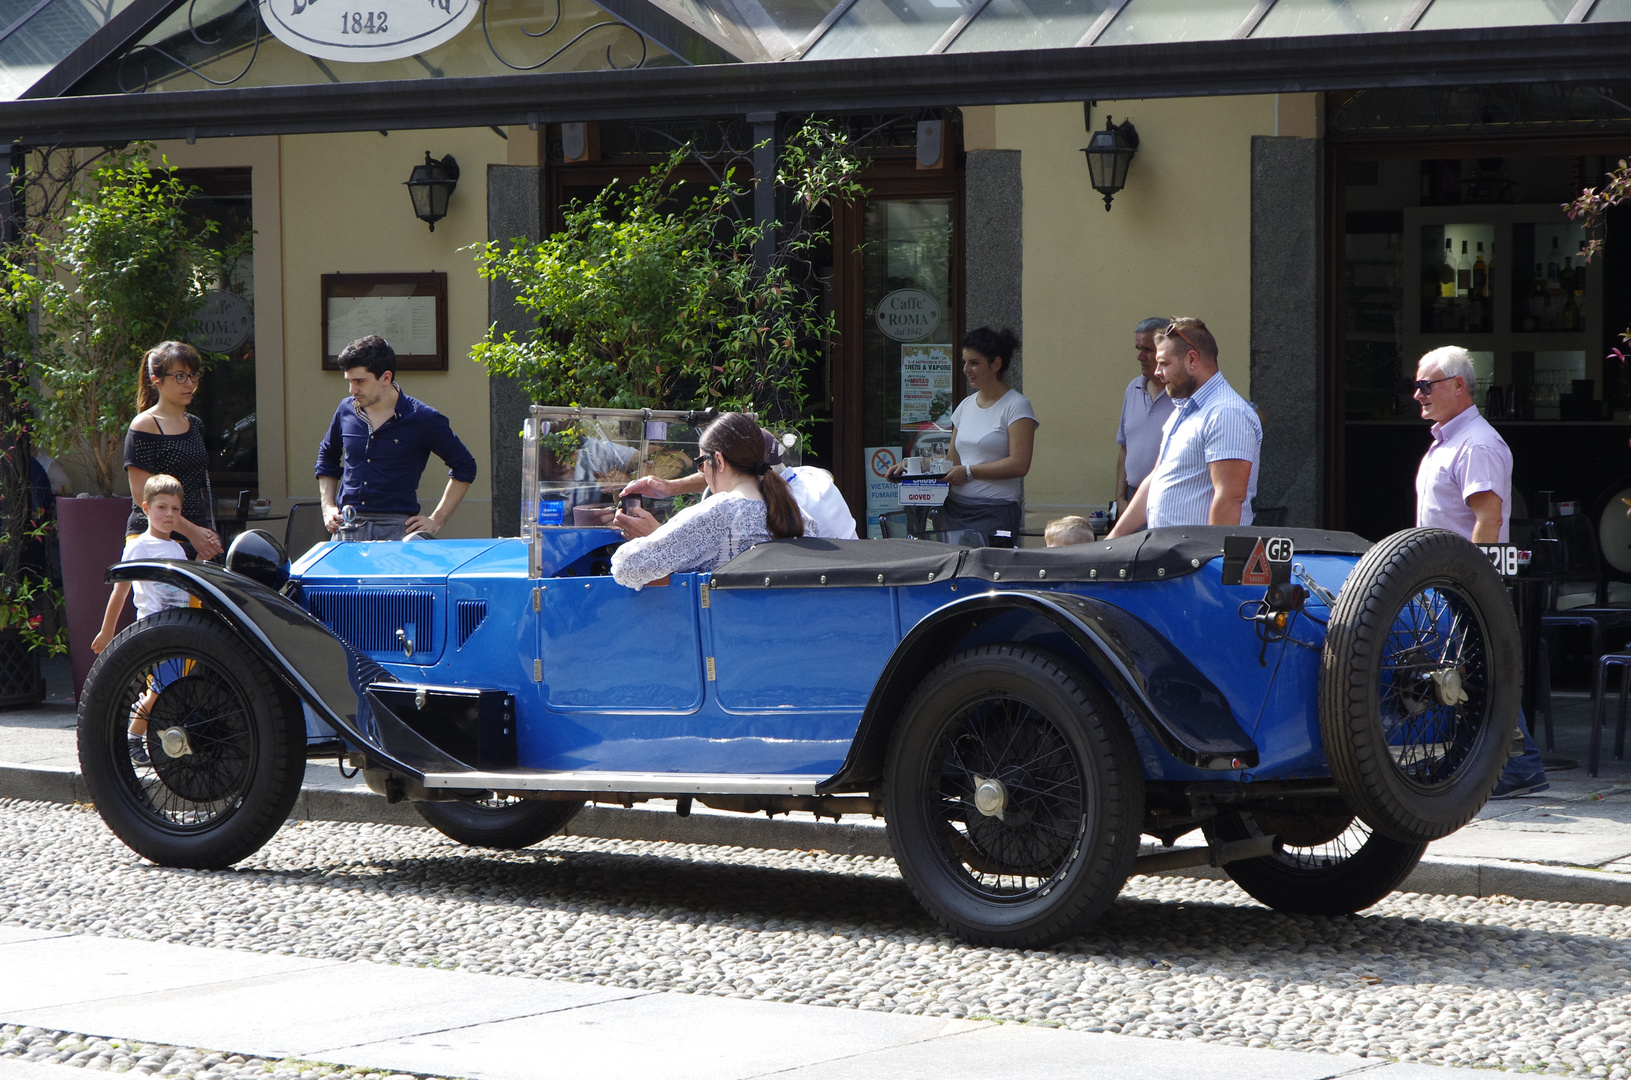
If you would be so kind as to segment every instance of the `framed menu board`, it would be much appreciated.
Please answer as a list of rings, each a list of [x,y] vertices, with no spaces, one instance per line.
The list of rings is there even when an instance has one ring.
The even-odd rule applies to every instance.
[[[448,363],[447,274],[439,273],[322,274],[322,332],[324,344],[322,367],[326,370],[339,370],[338,355],[350,342],[374,333],[384,338],[396,353],[398,370],[447,371]]]

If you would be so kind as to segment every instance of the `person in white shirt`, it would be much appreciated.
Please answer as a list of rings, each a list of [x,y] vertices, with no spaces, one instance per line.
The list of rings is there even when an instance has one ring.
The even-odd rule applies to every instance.
[[[800,509],[814,525],[805,534],[830,539],[858,539],[856,521],[829,471],[813,466],[787,466],[782,461],[781,446],[772,433],[760,428],[766,457],[774,472],[784,480]],[[703,492],[708,484],[699,472],[675,479],[643,476],[632,481],[622,489],[621,496],[643,495],[662,498]]]
[[[175,477],[161,473],[149,475],[144,486],[141,507],[148,521],[147,531],[128,538],[120,559],[125,562],[142,559],[187,559],[180,543],[173,538],[173,532],[182,519],[183,487]],[[190,606],[190,597],[183,589],[151,581],[122,582],[115,584],[106,609],[101,629],[92,642],[93,652],[100,653],[113,640],[118,620],[127,598],[133,593],[137,619],[147,618],[165,608]],[[166,680],[150,679],[148,686],[130,715],[128,733],[131,759],[137,766],[147,766],[150,760],[145,741],[148,717]]]
[[[630,538],[612,554],[611,575],[619,584],[636,589],[674,573],[711,571],[756,544],[773,539],[804,536],[806,522],[785,481],[776,475],[765,455],[764,444],[757,424],[742,413],[725,413],[707,427],[699,441],[699,467],[712,494],[700,503],[683,509],[664,524],[639,506],[617,511],[612,524]]]
[[[962,371],[972,393],[953,410],[952,466],[944,478],[952,488],[940,513],[943,531],[973,529],[989,539],[1000,530],[1017,537],[1022,527],[1021,484],[1030,467],[1038,421],[1027,397],[1008,387],[1003,378],[1020,343],[1011,330],[980,327],[965,335],[962,345]],[[891,480],[904,474],[903,463],[890,468]]]

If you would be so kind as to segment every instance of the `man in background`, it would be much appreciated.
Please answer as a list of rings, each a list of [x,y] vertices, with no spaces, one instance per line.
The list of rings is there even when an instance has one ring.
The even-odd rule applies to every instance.
[[[1480,414],[1473,400],[1476,378],[1470,353],[1462,347],[1446,346],[1425,353],[1418,365],[1413,396],[1420,406],[1422,418],[1432,421],[1432,443],[1420,463],[1416,479],[1416,526],[1446,529],[1479,544],[1509,543],[1512,454],[1499,433]],[[1509,761],[1491,797],[1500,799],[1540,793],[1550,789],[1540,754],[1521,715],[1519,726],[1524,742],[1524,754]]]
[[[1174,412],[1165,429],[1154,469],[1144,480],[1108,535],[1112,539],[1144,528],[1193,525],[1251,525],[1252,501],[1256,488],[1263,428],[1254,408],[1234,390],[1219,370],[1217,341],[1200,319],[1180,317],[1156,335],[1157,370],[1174,402]]]
[[[1116,438],[1117,448],[1115,499],[1125,505],[1155,465],[1164,427],[1173,410],[1173,402],[1156,371],[1155,335],[1167,325],[1169,319],[1150,317],[1137,324],[1134,337],[1140,372],[1125,388]]]
[[[396,355],[390,345],[376,334],[349,343],[338,359],[351,393],[339,404],[319,448],[315,469],[327,530],[335,533],[341,524],[343,506],[354,506],[358,524],[357,540],[399,540],[414,532],[435,535],[446,524],[476,477],[477,461],[452,431],[449,421],[435,409],[404,394],[394,382]],[[449,466],[449,480],[437,507],[428,515],[422,514],[416,491],[429,456],[433,452]]]

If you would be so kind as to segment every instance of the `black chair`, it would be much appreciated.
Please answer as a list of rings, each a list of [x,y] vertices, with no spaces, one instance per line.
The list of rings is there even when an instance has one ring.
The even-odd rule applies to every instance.
[[[1548,585],[1540,616],[1537,667],[1537,704],[1544,720],[1547,750],[1554,747],[1550,701],[1550,661],[1557,633],[1566,629],[1584,629],[1589,637],[1590,662],[1595,665],[1610,648],[1610,634],[1622,638],[1631,630],[1631,601],[1624,582],[1609,582],[1590,519],[1583,515],[1568,515],[1545,522],[1537,528],[1531,542],[1537,561],[1546,553],[1547,566],[1531,565],[1531,569],[1556,579]]]
[[[290,507],[285,535],[284,546],[291,560],[297,559],[313,547],[334,538],[323,523],[322,507],[320,502],[297,502]]]
[[[1289,510],[1287,506],[1269,506],[1271,507],[1254,508],[1253,526],[1286,527]]]
[[[925,507],[920,509],[892,511],[881,514],[879,520],[881,532],[884,538],[905,538],[931,540],[942,540],[938,509]]]

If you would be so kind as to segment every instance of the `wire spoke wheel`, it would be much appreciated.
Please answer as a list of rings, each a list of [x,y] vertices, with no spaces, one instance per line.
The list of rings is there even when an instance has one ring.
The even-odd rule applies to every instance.
[[[505,850],[518,850],[540,842],[562,830],[584,806],[583,800],[562,800],[518,799],[490,793],[488,798],[454,801],[414,802],[414,808],[427,823],[448,837],[464,845]]]
[[[1283,912],[1330,916],[1356,913],[1380,901],[1400,886],[1418,863],[1427,846],[1426,842],[1402,842],[1380,834],[1344,808],[1334,807],[1323,815],[1311,815],[1305,808],[1294,812],[1228,811],[1203,827],[1209,842],[1220,843],[1270,835],[1277,837],[1270,855],[1234,861],[1224,864],[1224,871],[1249,895],[1270,907]]]
[[[938,783],[942,819],[940,853],[954,873],[962,874],[964,886],[980,896],[996,899],[1028,898],[1052,886],[1069,865],[1069,854],[1088,829],[1086,778],[1061,730],[1039,710],[1014,698],[1000,697],[974,703],[950,718],[938,740],[942,746]],[[1002,805],[986,813],[980,807],[999,799]]]
[[[1448,581],[1436,581],[1416,591],[1402,606],[1383,644],[1379,691],[1379,716],[1390,756],[1403,779],[1419,791],[1431,793],[1437,786],[1455,782],[1468,762],[1481,730],[1488,724],[1491,704],[1487,664],[1487,633],[1481,617],[1467,595]]]
[[[1096,683],[1044,651],[1005,645],[968,650],[931,671],[908,702],[893,735],[886,767],[884,799],[891,843],[905,880],[934,918],[966,940],[1031,948],[1053,943],[1084,929],[1112,902],[1125,881],[1136,852],[1142,809],[1142,772],[1124,721],[1110,709]]]
[[[1483,554],[1460,536],[1438,529],[1414,529],[1392,535],[1371,548],[1354,568],[1337,599],[1327,630],[1320,675],[1320,724],[1325,753],[1334,779],[1351,809],[1374,831],[1406,843],[1432,841],[1465,825],[1485,803],[1505,763],[1518,716],[1522,668],[1515,615],[1500,580]]]
[[[304,767],[305,733],[301,715],[261,663],[232,647],[230,634],[212,617],[200,611],[173,609],[138,622],[115,639],[94,664],[80,706],[78,739],[81,767],[100,814],[119,838],[140,854],[164,865],[215,868],[232,864],[259,848],[281,826],[298,795]],[[139,752],[133,755],[128,736],[133,721],[146,721]]]

